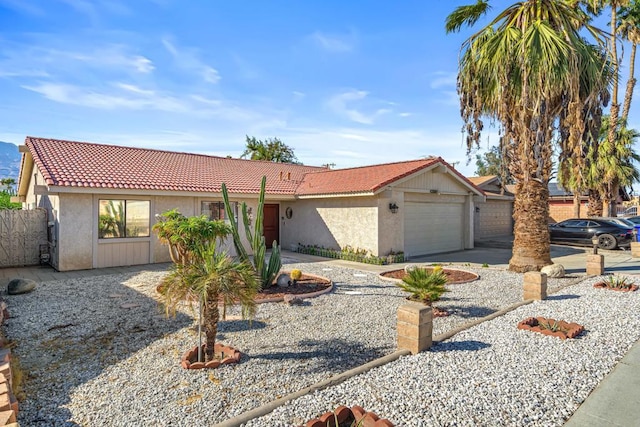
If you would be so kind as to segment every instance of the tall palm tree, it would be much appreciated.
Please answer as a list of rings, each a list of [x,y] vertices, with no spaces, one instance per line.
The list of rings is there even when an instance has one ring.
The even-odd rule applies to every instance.
[[[616,201],[620,187],[628,187],[639,180],[640,175],[633,162],[640,162],[640,157],[633,148],[634,144],[640,137],[640,133],[635,129],[630,129],[626,127],[625,121],[618,120],[615,133],[614,144],[610,145],[608,137],[610,131],[611,123],[609,116],[604,116],[602,123],[602,128],[600,134],[600,141],[599,148],[601,152],[597,157],[594,179],[597,180],[593,184],[604,181],[609,193],[615,194]],[[610,206],[608,212],[612,211],[613,206]],[[607,200],[604,202],[611,202]]]
[[[634,88],[636,81],[634,74],[636,49],[640,36],[640,6],[636,0],[583,0],[594,14],[598,14],[607,6],[610,10],[610,35],[609,46],[613,71],[613,76],[611,102],[609,113],[609,124],[606,142],[601,139],[598,143],[604,143],[604,149],[595,148],[594,152],[596,156],[604,156],[603,162],[614,162],[616,153],[615,148],[618,144],[616,138],[627,122]],[[615,215],[614,209],[620,183],[616,181],[614,168],[605,168],[607,175],[598,181],[600,185],[593,188],[599,192],[599,196],[606,206],[608,216]],[[618,44],[625,40],[632,42],[629,67],[629,76],[626,87],[623,106],[621,112],[618,98],[619,90],[618,86],[620,73],[620,59],[618,55]],[[593,212],[602,212],[602,203],[593,208]],[[590,198],[589,205],[595,204],[597,200]],[[595,190],[589,193],[595,195]]]
[[[478,146],[484,117],[496,120],[501,126],[501,146],[506,154],[507,166],[516,183],[516,194],[514,204],[514,245],[509,270],[522,272],[539,269],[551,263],[548,224],[548,183],[552,169],[552,139],[557,135],[555,126],[562,115],[581,116],[583,107],[590,97],[598,96],[606,79],[603,73],[605,61],[599,46],[604,43],[602,32],[589,24],[586,12],[575,1],[529,0],[513,4],[500,13],[487,25],[463,43],[458,76],[458,90],[461,100],[461,110],[467,136],[467,149]],[[459,31],[463,25],[474,25],[489,9],[489,0],[478,0],[475,4],[458,8],[447,17],[446,32]],[[579,141],[585,129],[576,121],[560,137]],[[588,42],[583,38],[582,33],[591,35],[597,46]],[[592,87],[595,93],[585,93],[584,87]]]
[[[634,88],[636,83],[636,79],[634,75],[636,53],[637,47],[640,42],[640,2],[636,0],[630,0],[627,5],[620,8],[618,15],[618,32],[623,39],[629,41],[631,45],[629,60],[629,75],[626,88],[622,111],[620,119],[624,122],[628,122],[628,117]]]

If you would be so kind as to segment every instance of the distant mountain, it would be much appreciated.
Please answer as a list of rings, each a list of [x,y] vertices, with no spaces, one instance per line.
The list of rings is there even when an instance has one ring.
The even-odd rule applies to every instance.
[[[14,178],[17,183],[19,173],[21,158],[21,154],[18,150],[18,146],[12,143],[4,142],[0,141],[0,178]]]

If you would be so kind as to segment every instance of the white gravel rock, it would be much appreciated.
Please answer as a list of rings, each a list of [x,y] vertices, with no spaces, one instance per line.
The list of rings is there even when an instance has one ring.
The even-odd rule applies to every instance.
[[[31,426],[133,426],[162,425],[185,426],[220,422],[396,350],[396,312],[407,296],[399,288],[369,272],[320,263],[296,264],[287,261],[286,270],[297,268],[304,272],[328,277],[337,284],[334,291],[296,306],[274,303],[260,304],[255,321],[229,320],[219,322],[218,340],[242,350],[241,363],[212,370],[185,371],[179,365],[180,354],[197,343],[194,314],[185,304],[174,317],[167,318],[157,300],[156,287],[166,272],[160,270],[40,283],[38,292],[11,301],[6,335],[17,343],[15,350],[27,375],[25,386],[27,398],[20,406],[19,422]],[[640,321],[631,314],[640,309],[639,293],[621,294],[595,290],[583,284],[567,288],[557,295],[466,331],[422,354],[404,358],[346,382],[279,408],[269,416],[250,422],[252,426],[297,425],[341,404],[359,404],[401,425],[494,424],[498,420],[517,425],[555,425],[563,421],[633,343],[640,332]],[[522,275],[499,270],[462,267],[480,274],[480,280],[453,286],[436,305],[451,312],[451,316],[434,319],[435,336],[522,300]],[[583,338],[566,342],[515,329],[515,323],[530,315],[548,315],[585,324],[588,331]],[[549,292],[577,279],[549,279]],[[615,325],[624,325],[627,333],[617,335]],[[522,402],[522,396],[533,394],[533,398]]]

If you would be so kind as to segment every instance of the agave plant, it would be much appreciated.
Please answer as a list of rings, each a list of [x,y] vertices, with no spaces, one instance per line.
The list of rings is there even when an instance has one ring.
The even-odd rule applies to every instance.
[[[443,293],[448,291],[445,287],[447,279],[445,274],[441,271],[436,271],[430,272],[423,268],[415,268],[409,270],[400,283],[395,283],[403,290],[411,294],[410,299],[416,301],[422,302],[428,305],[440,299]]]
[[[605,282],[606,286],[610,288],[619,289],[625,289],[629,288],[633,285],[627,277],[616,275],[612,275],[607,278]]]

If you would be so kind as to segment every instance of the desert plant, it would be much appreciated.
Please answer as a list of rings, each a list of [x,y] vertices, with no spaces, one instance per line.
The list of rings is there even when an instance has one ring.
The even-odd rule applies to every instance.
[[[266,176],[263,175],[259,196],[257,213],[253,225],[253,232],[251,229],[251,220],[249,216],[246,203],[242,202],[241,209],[246,237],[251,247],[253,253],[252,260],[254,268],[261,280],[261,284],[263,288],[271,286],[276,275],[281,267],[280,247],[275,239],[272,245],[272,251],[268,261],[265,260],[266,256],[266,244],[263,232],[264,205],[266,182]],[[226,183],[222,183],[222,190],[226,213],[229,220],[235,248],[240,259],[246,262],[251,263],[248,253],[243,244],[239,233],[238,222],[235,218],[229,199]]]
[[[225,222],[220,220],[210,220],[205,215],[190,217],[186,217],[180,213],[177,209],[172,209],[161,214],[157,223],[153,225],[153,230],[157,235],[161,243],[168,245],[171,258],[174,263],[186,265],[187,264],[202,261],[198,258],[198,254],[202,253],[201,246],[207,242],[215,243],[216,239],[222,239],[230,234],[231,230]]]
[[[293,269],[289,274],[294,283],[301,278],[302,274],[301,270],[297,269]]]
[[[613,275],[608,277],[605,281],[606,286],[610,288],[621,289],[625,289],[629,288],[633,285],[627,277],[617,275]]]
[[[550,320],[545,320],[547,321],[539,322],[538,325],[541,329],[546,329],[551,331],[552,332],[565,332],[568,330],[567,329],[561,326],[559,322],[555,319],[552,323]]]
[[[395,284],[403,290],[411,294],[410,299],[413,300],[423,302],[428,305],[435,301],[439,300],[442,294],[448,291],[445,286],[447,280],[445,274],[441,271],[434,271],[430,272],[423,268],[415,268],[407,271],[402,281]]]
[[[215,241],[206,241],[192,249],[194,253],[189,259],[198,259],[199,262],[185,263],[176,263],[171,271],[162,281],[163,292],[162,294],[167,314],[174,314],[181,301],[199,299],[201,307],[200,308],[206,339],[205,363],[214,358],[214,348],[218,322],[220,316],[219,303],[223,303],[223,319],[225,315],[226,306],[237,303],[241,305],[243,318],[252,318],[255,312],[255,303],[254,298],[260,286],[260,281],[254,269],[248,262],[231,258],[225,252],[216,252]]]

